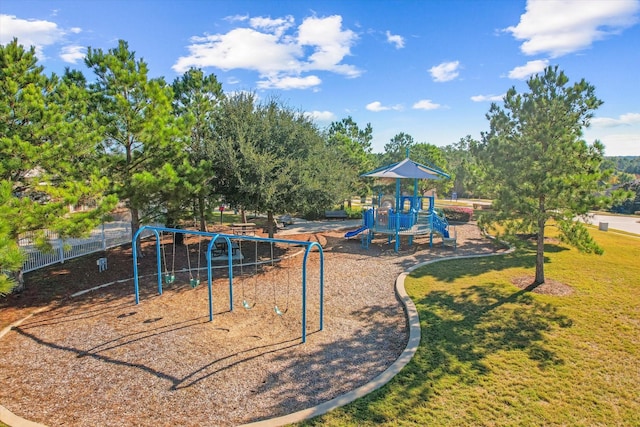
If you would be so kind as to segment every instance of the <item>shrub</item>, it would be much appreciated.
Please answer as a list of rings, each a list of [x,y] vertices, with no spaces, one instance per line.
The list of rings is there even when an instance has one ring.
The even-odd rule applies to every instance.
[[[443,210],[446,217],[449,221],[460,222],[466,222],[470,221],[473,215],[473,209],[468,207],[454,206],[449,207],[444,207]]]
[[[361,219],[363,214],[364,209],[360,207],[355,207],[349,208],[347,207],[343,210],[345,210],[349,219]]]

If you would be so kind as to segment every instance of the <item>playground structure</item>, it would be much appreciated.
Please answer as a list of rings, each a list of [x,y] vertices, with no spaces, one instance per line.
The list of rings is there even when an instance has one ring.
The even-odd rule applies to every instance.
[[[241,241],[256,241],[256,254],[258,242],[264,242],[271,245],[279,243],[304,247],[304,254],[302,262],[301,293],[302,312],[301,317],[302,343],[306,343],[307,315],[307,264],[309,255],[314,247],[318,249],[319,257],[319,330],[323,330],[324,306],[324,256],[322,248],[319,243],[313,242],[259,237],[244,235],[231,235],[193,230],[170,228],[154,226],[143,226],[134,234],[132,242],[135,302],[140,303],[138,264],[138,238],[141,233],[151,231],[155,237],[157,280],[158,295],[163,295],[163,281],[170,285],[175,279],[174,263],[172,260],[172,271],[168,271],[166,259],[166,252],[160,235],[169,234],[186,236],[190,235],[199,236],[197,274],[193,276],[188,246],[187,247],[187,256],[190,287],[197,287],[200,283],[200,251],[205,248],[208,295],[209,321],[213,321],[213,269],[212,262],[214,258],[222,259],[226,257],[229,287],[229,311],[234,312],[234,276],[233,272],[234,264],[234,259],[242,261]],[[278,315],[283,315],[283,311],[275,302],[273,311]],[[250,309],[250,305],[245,299],[242,304],[245,309]],[[202,243],[202,238],[210,239],[204,246]],[[175,261],[175,240],[174,238],[173,253]],[[271,263],[281,261],[273,259],[272,254]],[[245,265],[236,263],[237,268]],[[256,269],[258,260],[256,259]]]
[[[396,186],[395,198],[378,196],[378,206],[363,211],[363,223],[361,227],[345,234],[345,238],[354,237],[361,234],[362,243],[363,247],[368,248],[376,233],[387,235],[389,244],[395,239],[394,251],[398,253],[401,236],[408,236],[410,246],[413,242],[414,236],[429,235],[430,239],[430,246],[432,246],[434,233],[450,240],[449,225],[444,215],[439,215],[435,209],[434,196],[424,196],[418,195],[418,184],[420,179],[438,180],[443,178],[448,179],[449,175],[436,168],[423,165],[410,160],[407,154],[407,158],[400,162],[385,166],[362,175],[364,177],[374,177],[380,179],[394,179]],[[402,179],[413,179],[413,195],[402,195],[401,184]],[[424,208],[424,199],[428,200],[428,207]]]

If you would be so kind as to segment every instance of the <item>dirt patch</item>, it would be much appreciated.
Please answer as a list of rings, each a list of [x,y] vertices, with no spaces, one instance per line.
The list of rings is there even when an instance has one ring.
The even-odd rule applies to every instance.
[[[570,286],[564,283],[547,278],[543,284],[534,284],[534,276],[520,276],[522,277],[513,278],[510,282],[520,289],[540,294],[558,296],[567,296],[574,293],[574,289]]]

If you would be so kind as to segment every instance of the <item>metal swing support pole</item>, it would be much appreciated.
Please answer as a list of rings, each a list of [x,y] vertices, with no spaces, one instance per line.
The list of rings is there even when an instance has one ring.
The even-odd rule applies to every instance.
[[[152,230],[156,237],[156,249],[158,285],[158,293],[162,294],[161,250],[159,232],[168,232],[197,235],[211,237],[206,253],[207,267],[208,272],[207,276],[209,304],[209,321],[213,320],[212,268],[212,249],[215,241],[221,238],[227,243],[229,286],[229,309],[233,312],[233,271],[231,238],[252,241],[301,245],[306,248],[303,260],[302,275],[302,343],[306,343],[307,311],[307,262],[309,254],[313,248],[317,247],[319,254],[319,301],[320,305],[319,314],[319,330],[324,330],[324,253],[321,245],[317,242],[265,238],[252,236],[235,236],[216,233],[152,226],[143,226],[134,235],[132,241],[135,297],[135,303],[139,305],[139,278],[137,262],[137,252],[138,248],[137,239],[144,230]]]
[[[324,317],[324,254],[321,245],[317,242],[311,242],[306,248],[304,256],[302,274],[302,343],[306,343],[307,306],[306,288],[307,276],[307,262],[308,256],[313,247],[317,246],[320,257],[319,270],[320,270],[319,281],[319,300],[320,304],[319,319],[319,330],[323,331],[324,323],[323,319]]]
[[[162,294],[162,281],[160,248],[160,237],[158,232],[154,227],[143,226],[135,233],[132,239],[133,264],[134,278],[135,303],[139,305],[139,291],[138,268],[137,256],[138,252],[138,239],[143,230],[147,229],[151,229],[154,233],[156,237],[156,249],[157,265],[158,287],[159,294]]]
[[[133,261],[134,273],[134,280],[135,302],[139,305],[139,278],[137,262],[137,241],[139,236],[143,231],[148,230],[153,231],[156,237],[156,251],[157,265],[158,287],[158,294],[162,296],[162,282],[160,244],[160,240],[158,231],[187,234],[211,237],[212,239],[210,243],[206,254],[208,273],[209,305],[209,320],[213,321],[212,271],[211,266],[211,248],[215,241],[220,237],[225,240],[229,249],[231,246],[230,237],[214,233],[191,230],[150,226],[142,226],[135,234],[132,240]],[[230,310],[233,311],[233,284],[232,251],[228,250],[228,257],[229,282],[230,304]]]

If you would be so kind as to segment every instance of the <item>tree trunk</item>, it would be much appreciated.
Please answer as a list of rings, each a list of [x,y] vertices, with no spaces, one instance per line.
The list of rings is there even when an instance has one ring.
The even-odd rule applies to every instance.
[[[175,220],[175,215],[173,211],[168,211],[166,218],[166,228],[180,229],[180,225],[176,219]],[[184,244],[184,233],[175,232],[173,235],[173,245],[179,246]]]
[[[241,209],[240,211],[241,215],[241,222],[243,223],[247,223],[247,218],[245,209]]]
[[[198,213],[200,221],[200,231],[204,231],[205,232],[207,231],[207,227],[205,215],[205,198],[203,194],[199,194],[198,197]]]
[[[545,283],[544,268],[544,251],[545,229],[544,208],[544,198],[541,198],[539,204],[540,211],[538,221],[537,243],[536,262],[536,269],[534,283],[537,285]]]
[[[135,208],[130,208],[131,224],[131,235],[132,239],[133,237],[139,229],[140,227],[139,210]]]
[[[269,238],[274,238],[274,229],[275,223],[273,213],[273,211],[268,211],[267,214],[267,226],[268,234]]]
[[[131,237],[135,236],[140,227],[139,210],[135,208],[130,208],[131,220]],[[140,243],[140,239],[138,238],[137,244],[138,252],[138,256],[142,257],[143,256]]]
[[[18,293],[20,293],[24,291],[25,287],[24,278],[22,269],[19,269],[19,270],[13,273],[16,286],[13,288],[13,292]]]

